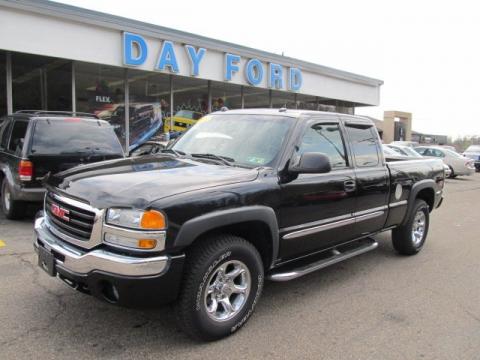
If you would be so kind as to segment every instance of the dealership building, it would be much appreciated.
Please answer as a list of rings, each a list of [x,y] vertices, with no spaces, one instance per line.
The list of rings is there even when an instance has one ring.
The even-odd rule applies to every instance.
[[[356,107],[378,105],[382,81],[284,56],[172,29],[84,9],[42,0],[0,0],[0,117],[20,110],[35,109],[53,111],[88,112],[117,123],[123,129],[119,133],[125,147],[144,140],[161,129],[161,124],[180,111],[186,116],[195,118],[223,107],[238,108],[281,107],[354,113]],[[150,119],[152,126],[145,124],[144,117],[151,112],[157,117]]]

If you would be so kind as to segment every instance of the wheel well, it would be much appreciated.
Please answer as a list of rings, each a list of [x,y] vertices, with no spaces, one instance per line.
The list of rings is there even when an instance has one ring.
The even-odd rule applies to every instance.
[[[430,188],[427,188],[420,190],[416,197],[417,199],[421,199],[425,201],[428,204],[430,213],[433,209],[434,205],[434,190]]]
[[[194,240],[190,246],[213,235],[222,234],[230,234],[243,238],[256,247],[261,257],[266,271],[269,268],[272,260],[272,235],[268,225],[260,221],[249,221],[228,225],[213,229],[201,234]]]

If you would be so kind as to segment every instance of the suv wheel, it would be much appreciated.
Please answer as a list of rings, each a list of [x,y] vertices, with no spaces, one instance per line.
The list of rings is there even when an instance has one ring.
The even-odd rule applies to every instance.
[[[428,233],[429,225],[429,208],[425,200],[417,199],[412,210],[410,217],[405,224],[392,230],[392,240],[393,246],[397,252],[403,255],[415,255],[421,250],[425,242]]]
[[[2,210],[5,215],[7,219],[18,219],[23,217],[25,209],[25,203],[20,201],[13,200],[11,191],[6,178],[4,178],[2,183],[1,196],[1,204]]]
[[[253,311],[262,291],[264,279],[263,263],[257,250],[253,245],[242,238],[230,235],[222,235],[209,238],[196,244],[187,254],[184,278],[182,288],[177,306],[177,315],[180,327],[192,338],[211,341],[230,335],[246,323]]]

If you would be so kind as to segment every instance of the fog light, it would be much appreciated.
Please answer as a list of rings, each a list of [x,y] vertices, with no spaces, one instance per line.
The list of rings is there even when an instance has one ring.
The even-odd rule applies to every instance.
[[[138,240],[138,247],[144,249],[152,249],[156,247],[157,241],[153,239],[142,239]]]
[[[154,249],[157,244],[157,240],[153,239],[141,239],[131,238],[124,236],[109,233],[105,233],[104,240],[107,243],[127,247],[134,249],[142,249],[147,250]]]

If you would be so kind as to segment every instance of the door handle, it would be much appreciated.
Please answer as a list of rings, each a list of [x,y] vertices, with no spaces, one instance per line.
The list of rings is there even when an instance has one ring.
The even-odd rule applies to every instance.
[[[344,188],[346,192],[352,192],[356,190],[356,184],[355,180],[348,180],[344,181]]]

